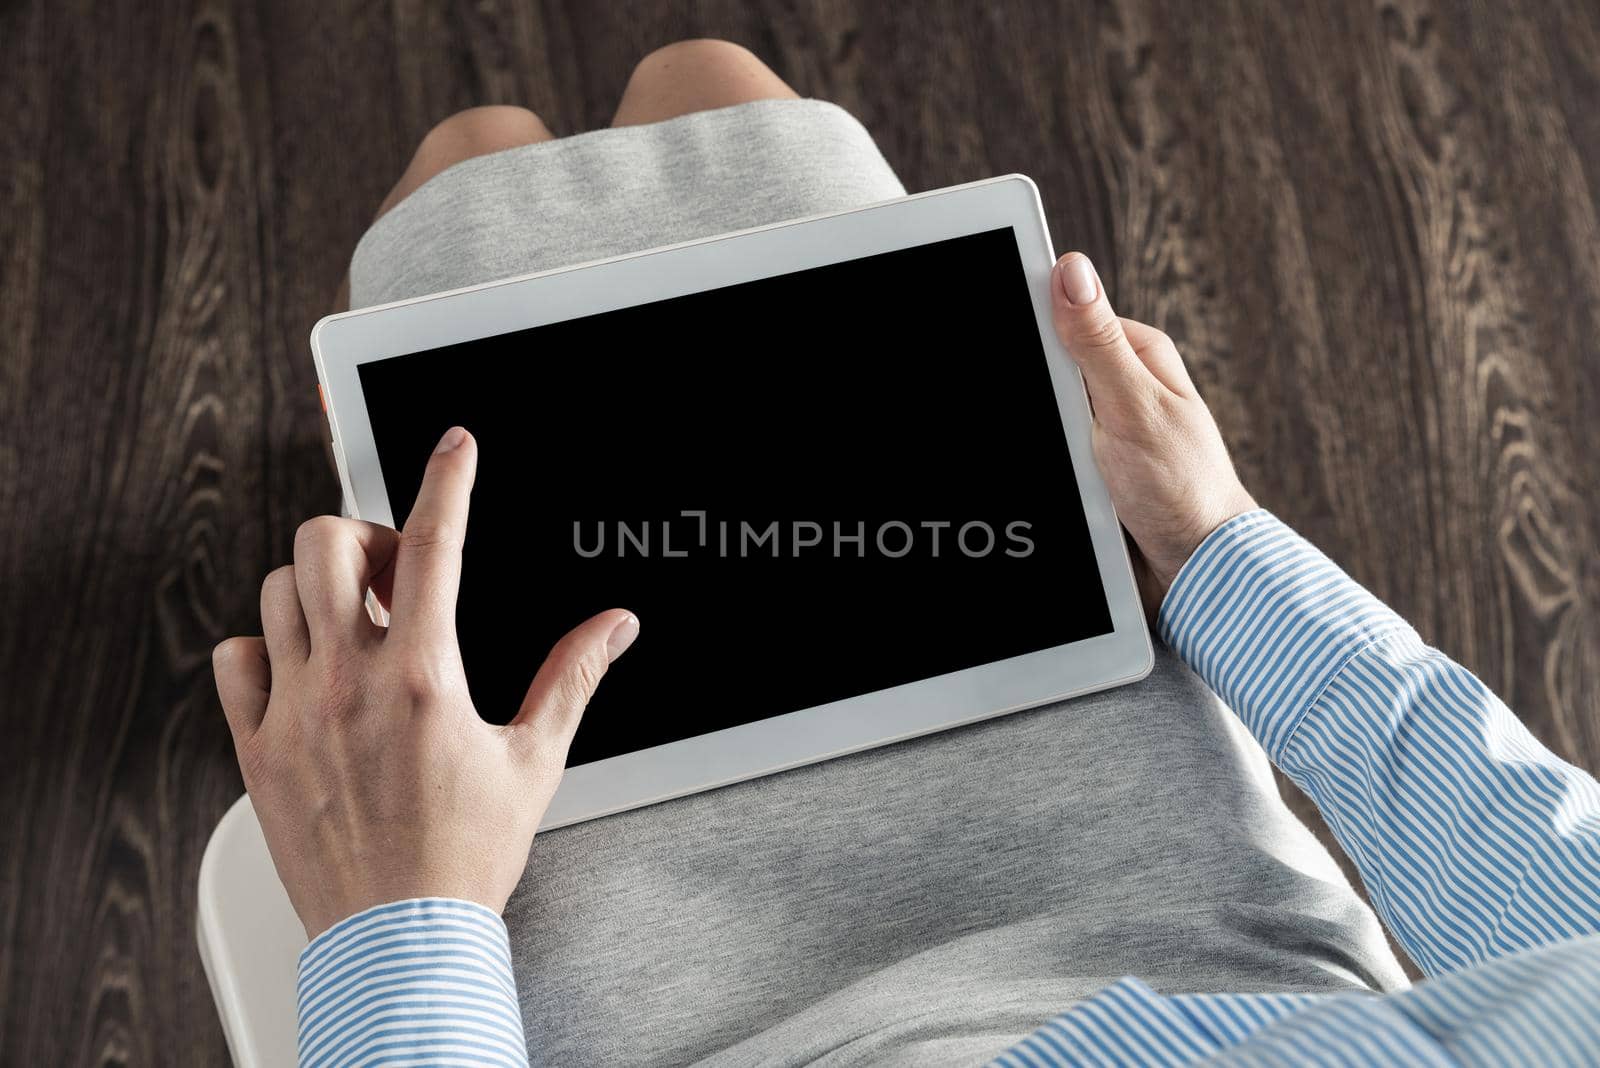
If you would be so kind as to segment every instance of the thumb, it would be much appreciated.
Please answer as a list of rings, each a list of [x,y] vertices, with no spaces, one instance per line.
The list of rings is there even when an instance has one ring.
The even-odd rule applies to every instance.
[[[508,728],[525,736],[534,752],[557,755],[562,765],[583,714],[610,664],[630,646],[640,630],[637,618],[626,610],[612,609],[595,616],[568,633],[556,644],[533,679],[518,713]]]
[[[1091,261],[1081,253],[1070,252],[1057,261],[1052,275],[1051,300],[1056,334],[1084,376],[1097,416],[1115,423],[1144,416],[1147,402],[1156,396],[1160,385],[1129,343],[1122,324],[1107,299]]]

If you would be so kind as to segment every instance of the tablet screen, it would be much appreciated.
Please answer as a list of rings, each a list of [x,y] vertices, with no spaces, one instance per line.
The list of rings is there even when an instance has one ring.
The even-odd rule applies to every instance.
[[[464,556],[457,633],[477,710],[494,723],[511,719],[546,652],[570,628],[604,608],[628,607],[641,618],[641,638],[611,669],[585,716],[568,760],[575,765],[1112,632],[1015,237],[1005,228],[360,365],[359,374],[394,519],[407,516],[433,445],[452,424],[468,427],[481,447]]]

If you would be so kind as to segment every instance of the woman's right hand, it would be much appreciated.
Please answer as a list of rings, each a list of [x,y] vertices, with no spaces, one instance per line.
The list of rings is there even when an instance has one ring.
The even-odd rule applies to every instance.
[[[599,681],[638,633],[638,620],[625,610],[603,612],[570,632],[543,660],[516,714],[505,727],[484,722],[472,703],[456,636],[457,595],[478,446],[459,426],[446,433],[431,457],[403,531],[331,516],[306,522],[295,539],[295,563],[269,574],[260,594],[264,636],[231,638],[214,651],[217,687],[235,742],[240,767],[274,865],[309,938],[372,906],[417,898],[451,898],[501,911],[525,870],[532,840],[562,777],[569,746]],[[369,588],[391,615],[390,626],[380,627],[368,616],[365,601]]]
[[[1152,622],[1178,571],[1210,533],[1227,520],[1258,507],[1236,475],[1212,415],[1199,396],[1171,339],[1151,326],[1115,316],[1089,258],[1075,251],[1060,258],[1051,275],[1051,298],[1057,335],[1082,372],[1094,410],[1093,437],[1096,460],[1107,482],[1118,516],[1136,546],[1134,565]]]

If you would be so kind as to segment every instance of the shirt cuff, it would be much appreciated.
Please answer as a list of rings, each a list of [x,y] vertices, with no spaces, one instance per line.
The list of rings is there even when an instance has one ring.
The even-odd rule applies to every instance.
[[[429,1062],[486,1064],[525,1068],[528,1060],[506,929],[499,915],[481,905],[459,900],[426,897],[377,906],[343,920],[313,940],[300,955],[297,981],[299,1062],[305,1068],[427,1057]]]
[[[1307,709],[1355,655],[1375,641],[1399,632],[1413,633],[1407,624],[1309,543],[1267,511],[1257,510],[1234,518],[1213,531],[1179,572],[1159,612],[1158,627],[1163,640],[1234,709],[1274,761],[1280,761]]]

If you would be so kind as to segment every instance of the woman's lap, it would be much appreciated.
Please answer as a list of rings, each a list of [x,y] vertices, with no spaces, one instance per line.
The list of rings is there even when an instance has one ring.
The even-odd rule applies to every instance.
[[[906,1042],[987,1035],[995,1050],[1045,1018],[1124,974],[1139,974],[1161,990],[1331,990],[1404,984],[1377,924],[1319,845],[1279,800],[1264,756],[1202,682],[1164,651],[1152,676],[1138,685],[915,740],[538,836],[523,884],[506,909],[531,1047],[557,1062],[688,1061],[730,1047],[728,1062],[807,1063],[848,1043],[866,1062],[888,1057]]]
[[[1279,801],[1264,756],[1204,685],[1166,653],[1144,683],[539,835],[522,885],[506,909],[531,1049],[551,1064],[686,1061],[723,1051],[724,1061],[845,1059],[973,1060],[1124,973],[1140,974],[1164,990],[1391,988],[1405,981],[1375,922],[1318,844]],[[471,159],[438,175],[381,219],[360,243],[350,270],[354,306],[374,304],[898,196],[904,190],[864,130],[843,111],[817,101],[764,101],[643,126],[601,131]]]
[[[866,131],[847,112],[817,100],[763,100],[642,126],[608,128],[468,159],[442,172],[383,215],[359,242],[351,263],[351,307],[362,307],[603,258],[788,219],[902,196],[905,191]]]

